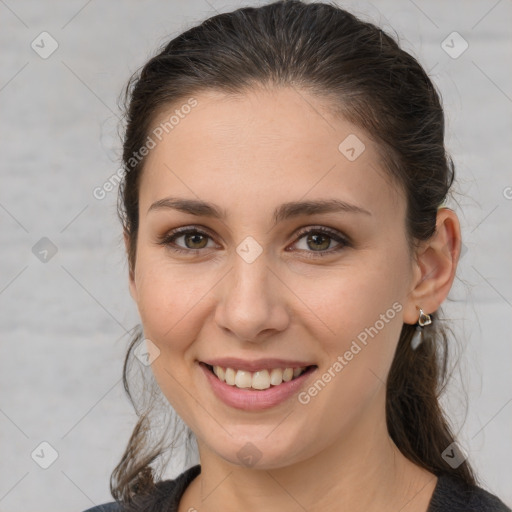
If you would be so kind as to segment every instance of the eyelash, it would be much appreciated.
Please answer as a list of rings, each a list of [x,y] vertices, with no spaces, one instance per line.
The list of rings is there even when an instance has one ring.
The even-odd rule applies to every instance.
[[[315,227],[302,230],[298,233],[294,244],[306,235],[319,233],[325,235],[341,244],[335,250],[319,251],[305,251],[309,254],[306,257],[314,259],[315,258],[328,256],[341,251],[343,248],[352,247],[352,245],[346,237],[342,236],[337,232],[331,229],[323,227]],[[188,234],[197,234],[206,236],[212,239],[209,234],[194,227],[186,227],[182,228],[178,228],[166,234],[159,238],[158,245],[166,246],[171,250],[178,253],[193,254],[198,254],[205,249],[184,249],[175,245],[174,241],[181,236]]]

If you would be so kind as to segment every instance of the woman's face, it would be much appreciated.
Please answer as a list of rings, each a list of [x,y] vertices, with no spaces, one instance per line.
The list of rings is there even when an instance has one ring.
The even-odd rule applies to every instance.
[[[271,91],[254,91],[237,97],[210,92],[196,95],[197,105],[190,109],[176,106],[156,121],[155,129],[178,109],[182,113],[171,129],[155,131],[162,140],[149,150],[140,187],[139,226],[135,269],[130,284],[154,356],[153,372],[166,398],[209,451],[234,464],[255,464],[264,468],[281,467],[306,459],[384,424],[385,382],[404,321],[415,323],[405,312],[414,309],[409,293],[416,274],[405,238],[405,197],[384,175],[376,147],[366,133],[341,118],[335,118],[313,96],[288,88]],[[173,208],[170,200],[206,202],[223,216],[217,219],[205,206],[195,211]],[[301,204],[320,201],[351,205],[329,211]],[[220,381],[203,363],[218,364],[228,383]],[[303,375],[289,381],[291,369],[309,367]],[[190,229],[168,240],[176,228]]]

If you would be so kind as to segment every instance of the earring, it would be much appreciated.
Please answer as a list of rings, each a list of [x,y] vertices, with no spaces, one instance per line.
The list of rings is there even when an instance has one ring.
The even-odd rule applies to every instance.
[[[432,324],[432,319],[430,314],[425,314],[421,308],[419,308],[420,313],[418,321],[415,332],[411,340],[411,347],[414,351],[424,340],[424,336],[423,327]]]

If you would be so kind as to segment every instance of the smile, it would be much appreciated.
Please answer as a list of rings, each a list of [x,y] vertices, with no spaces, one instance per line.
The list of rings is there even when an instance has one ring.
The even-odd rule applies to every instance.
[[[216,375],[219,380],[226,383],[227,385],[236,387],[241,389],[265,390],[273,386],[279,386],[284,382],[288,382],[298,377],[308,369],[308,367],[292,368],[282,368],[264,369],[253,372],[217,366],[206,365],[210,371]]]
[[[318,366],[314,365],[279,368],[275,367],[276,360],[270,367],[259,370],[255,364],[256,371],[242,370],[236,370],[230,366],[211,365],[204,362],[199,362],[199,366],[208,386],[217,398],[230,407],[247,411],[259,411],[277,406],[290,399],[302,389],[318,370]]]

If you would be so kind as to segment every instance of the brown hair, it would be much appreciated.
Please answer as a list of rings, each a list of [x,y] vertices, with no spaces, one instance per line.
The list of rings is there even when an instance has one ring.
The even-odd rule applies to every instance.
[[[454,166],[444,147],[444,116],[438,93],[424,70],[415,58],[400,48],[395,40],[375,25],[362,21],[335,5],[291,0],[277,2],[255,8],[247,7],[214,16],[171,40],[131,78],[124,92],[126,126],[123,149],[123,163],[126,171],[119,193],[118,213],[129,241],[128,260],[131,275],[134,270],[138,227],[138,193],[145,160],[133,158],[146,141],[157,115],[189,97],[207,89],[236,95],[256,86],[291,86],[308,92],[329,104],[349,121],[364,129],[381,150],[387,172],[404,191],[407,203],[406,234],[411,249],[435,233],[437,210],[446,198],[454,179]],[[431,337],[414,351],[409,347],[415,326],[404,324],[387,381],[386,404],[387,425],[391,438],[408,459],[435,474],[449,473],[470,484],[477,484],[468,460],[454,469],[443,459],[442,452],[455,440],[438,398],[447,383],[448,338],[446,328],[439,324],[439,311],[432,314]],[[160,442],[148,442],[150,405],[139,410],[130,391],[128,375],[133,349],[142,336],[140,329],[129,346],[123,373],[125,388],[140,417],[122,459],[111,475],[111,492],[116,499],[130,501],[135,495],[154,491],[156,480],[152,464],[166,451]]]

